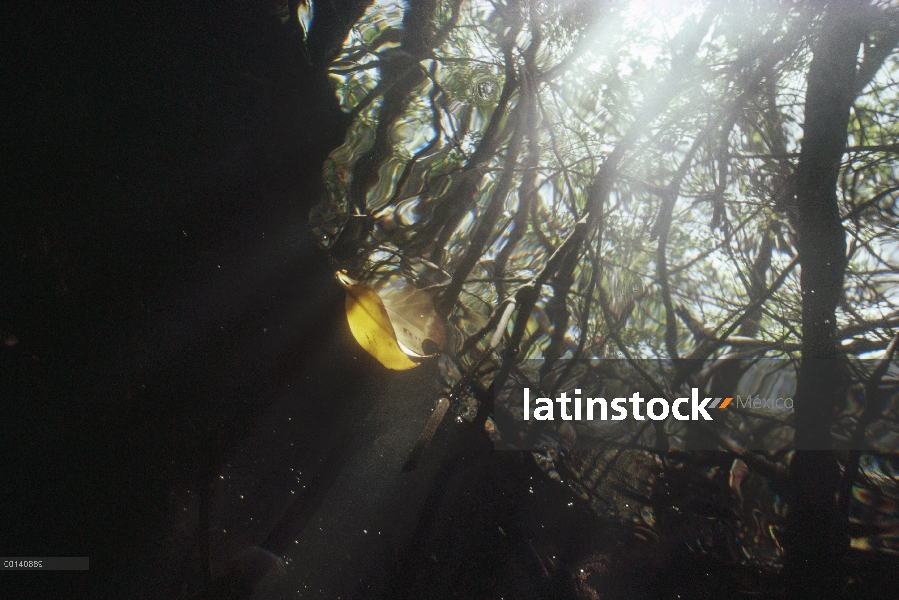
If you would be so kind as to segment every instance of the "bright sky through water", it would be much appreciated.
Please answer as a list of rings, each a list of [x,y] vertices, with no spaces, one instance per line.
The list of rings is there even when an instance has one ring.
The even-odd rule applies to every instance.
[[[707,13],[709,2],[645,0],[596,3],[603,14],[581,38],[569,35],[564,0],[521,3],[525,23],[516,41],[515,59],[520,67],[524,50],[531,42],[528,11],[541,10],[542,44],[534,62],[539,72],[549,73],[539,88],[540,143],[543,149],[536,182],[539,217],[548,236],[564,236],[585,208],[586,183],[620,143],[671,68],[672,54],[680,52],[677,36]],[[643,289],[656,290],[655,242],[648,235],[659,217],[657,189],[666,185],[706,127],[724,118],[754,64],[793,28],[804,28],[795,12],[777,17],[784,5],[772,2],[770,9],[757,3],[717,14],[690,64],[681,75],[682,86],[665,111],[653,116],[628,154],[610,195],[602,248],[597,249],[606,259],[605,279],[609,288],[630,289],[634,277]],[[745,219],[746,227],[735,229],[733,247],[728,248],[722,228],[712,226],[710,195],[720,174],[713,168],[718,140],[702,142],[680,190],[671,221],[676,224],[668,252],[674,302],[686,304],[708,325],[729,321],[745,290],[744,271],[755,255],[757,229],[771,198],[771,179],[779,168],[794,165],[801,145],[807,68],[811,53],[800,35],[772,78],[786,158],[776,162],[764,157],[775,149],[741,120],[728,137],[734,158],[721,193],[728,211],[724,218]],[[394,158],[385,165],[380,183],[368,192],[368,208],[389,213],[395,203],[401,224],[422,223],[437,196],[418,186],[392,197],[402,164],[428,146],[431,150],[417,158],[429,176],[442,177],[449,164],[457,168],[479,147],[494,101],[479,100],[464,82],[487,80],[498,99],[504,76],[500,41],[510,25],[489,0],[462,1],[458,25],[441,45],[419,61],[426,81],[411,97],[409,107],[393,128]],[[369,146],[381,110],[382,96],[374,90],[381,75],[377,61],[399,47],[399,42],[376,43],[381,32],[401,26],[407,3],[388,0],[375,3],[347,42],[355,51],[332,71],[344,109],[349,111],[369,95],[345,147],[335,152],[334,170],[352,178],[353,161]],[[857,314],[866,319],[877,319],[898,300],[895,283],[897,244],[890,236],[869,238],[853,257],[860,271],[875,272],[884,301],[857,306]],[[452,272],[504,168],[504,144],[487,161],[477,197],[480,207],[461,216],[456,234],[448,239],[445,269]],[[504,200],[503,216],[471,280],[488,281],[491,266],[504,245],[519,199],[514,193]],[[507,267],[510,278],[532,277],[544,261],[542,244],[533,235],[523,241]],[[440,135],[435,139],[427,81],[432,70],[441,87],[437,99]],[[781,319],[785,307],[795,302],[796,272],[772,304]],[[892,98],[896,91],[890,70],[883,68],[871,85]],[[784,269],[792,256],[778,248],[772,257],[771,274]],[[660,317],[639,308],[643,331],[658,330]],[[635,345],[637,355],[652,356],[660,350],[641,341]],[[765,334],[779,338],[788,334],[774,319]],[[863,94],[859,101],[887,106],[888,99]],[[759,116],[766,100],[759,99],[744,114]],[[563,163],[570,172],[575,190],[559,173]],[[580,334],[578,322],[569,323],[572,340]],[[848,285],[869,285],[860,273]],[[485,284],[485,305],[495,302]],[[874,252],[887,259],[886,274]],[[513,93],[509,105],[516,106],[522,96]],[[474,283],[464,292],[473,297]],[[846,160],[867,160],[846,154]]]

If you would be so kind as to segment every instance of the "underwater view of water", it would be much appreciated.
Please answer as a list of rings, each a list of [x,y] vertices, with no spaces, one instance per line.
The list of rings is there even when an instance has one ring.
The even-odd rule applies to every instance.
[[[88,570],[3,574],[2,598],[272,599],[529,598],[565,599],[895,598],[899,582],[899,143],[899,9],[894,2],[773,0],[266,0],[188,5],[38,3],[11,14],[5,63],[11,76],[0,222],[6,231],[0,272],[0,370],[5,468],[0,547],[3,558],[88,557]]]

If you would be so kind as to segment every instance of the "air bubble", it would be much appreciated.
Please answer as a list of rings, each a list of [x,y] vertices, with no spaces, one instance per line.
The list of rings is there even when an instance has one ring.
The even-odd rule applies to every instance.
[[[497,77],[493,72],[486,70],[482,70],[473,74],[469,81],[469,89],[470,101],[482,106],[494,104],[499,100],[500,90],[501,86]]]
[[[493,81],[489,80],[485,80],[477,82],[476,87],[476,93],[481,99],[488,100],[492,98],[494,94],[496,89],[496,85]]]

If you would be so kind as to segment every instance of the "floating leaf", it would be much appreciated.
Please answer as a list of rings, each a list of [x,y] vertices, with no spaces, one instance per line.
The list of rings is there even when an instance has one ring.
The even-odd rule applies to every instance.
[[[345,308],[350,329],[357,342],[382,365],[393,370],[407,370],[418,366],[400,347],[392,324],[380,296],[371,288],[352,279],[342,272],[337,272],[337,278],[346,291],[346,299]]]
[[[440,350],[445,348],[447,340],[445,328],[442,321],[435,311],[430,293],[418,289],[401,278],[391,277],[378,287],[377,291],[381,298],[395,331],[398,342],[402,350],[411,356],[426,357],[432,356],[428,349],[427,339],[431,341]]]

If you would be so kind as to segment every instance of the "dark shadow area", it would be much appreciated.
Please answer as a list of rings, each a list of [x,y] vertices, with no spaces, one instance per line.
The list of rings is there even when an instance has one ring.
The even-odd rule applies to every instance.
[[[359,396],[365,377],[346,377],[353,359],[342,314],[342,296],[327,258],[307,236],[306,214],[319,184],[321,159],[342,139],[344,122],[325,82],[299,52],[296,35],[262,5],[246,3],[160,6],[134,3],[83,5],[49,2],[16,9],[4,19],[5,96],[10,100],[4,121],[0,330],[6,343],[2,348],[4,491],[0,544],[5,555],[90,556],[89,573],[15,574],[39,597],[160,597],[168,573],[148,573],[173,546],[165,540],[171,519],[166,509],[171,489],[207,489],[230,453],[278,392],[303,373],[316,375],[301,397],[309,406],[311,427],[326,428],[345,403]],[[370,362],[352,367],[354,375],[374,368]]]

